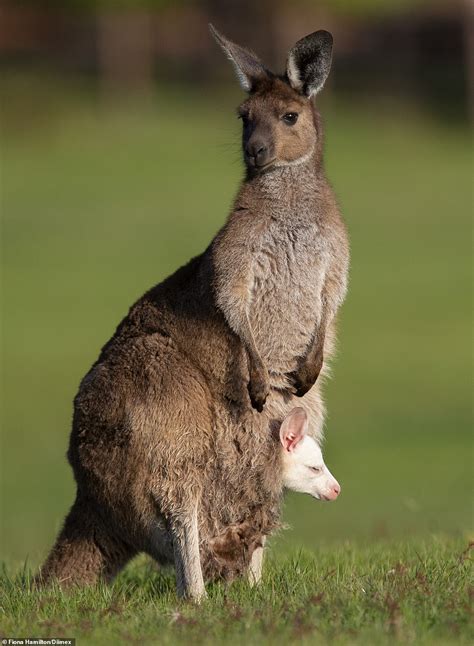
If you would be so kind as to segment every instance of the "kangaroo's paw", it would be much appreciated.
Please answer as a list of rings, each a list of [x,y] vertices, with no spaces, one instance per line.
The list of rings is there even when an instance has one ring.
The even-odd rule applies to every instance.
[[[268,379],[268,376],[258,374],[251,378],[248,387],[249,394],[252,407],[259,412],[262,412],[265,403],[270,391],[270,387]]]
[[[322,369],[323,363],[322,355],[318,360],[312,363],[305,363],[296,370],[288,375],[290,385],[294,393],[298,397],[303,397],[312,387],[316,382]]]

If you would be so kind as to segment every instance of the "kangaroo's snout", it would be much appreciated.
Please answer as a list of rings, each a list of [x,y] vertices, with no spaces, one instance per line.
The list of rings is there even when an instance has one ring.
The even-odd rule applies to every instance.
[[[253,167],[257,168],[265,166],[271,160],[270,155],[270,149],[262,138],[251,138],[245,146],[245,154],[247,163]]]
[[[332,501],[336,499],[339,495],[341,490],[340,484],[336,482],[329,488],[328,493],[327,491],[323,497],[323,498],[328,501]]]

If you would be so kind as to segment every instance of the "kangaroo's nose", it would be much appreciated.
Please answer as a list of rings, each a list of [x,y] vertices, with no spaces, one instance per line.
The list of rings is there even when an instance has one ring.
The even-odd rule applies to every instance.
[[[248,159],[252,165],[257,167],[262,166],[268,161],[268,148],[263,141],[259,140],[250,141],[246,146],[245,151],[247,155]]]
[[[328,492],[326,496],[325,497],[326,500],[332,501],[336,499],[340,493],[341,489],[341,488],[338,482],[330,487]]]

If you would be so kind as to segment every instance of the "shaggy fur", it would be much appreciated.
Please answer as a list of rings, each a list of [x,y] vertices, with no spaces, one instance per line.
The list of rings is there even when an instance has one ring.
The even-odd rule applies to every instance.
[[[254,550],[261,549],[265,537],[278,528],[282,481],[281,447],[276,432],[288,412],[300,401],[309,414],[311,432],[321,436],[324,410],[317,377],[333,346],[335,313],[346,292],[348,260],[347,236],[333,194],[322,170],[322,134],[319,116],[308,99],[283,80],[260,71],[250,85],[254,89],[244,105],[254,129],[263,127],[277,157],[270,169],[249,168],[228,221],[206,251],[143,296],[132,308],[83,380],[74,403],[74,416],[68,456],[77,484],[77,499],[41,572],[42,581],[57,579],[63,584],[95,582],[99,577],[110,579],[134,554],[144,551],[160,562],[172,561],[176,564],[178,592],[198,599],[203,593],[203,578],[231,578],[249,568]],[[297,106],[301,116],[293,131],[283,129],[277,115]],[[254,69],[246,57],[245,71]]]

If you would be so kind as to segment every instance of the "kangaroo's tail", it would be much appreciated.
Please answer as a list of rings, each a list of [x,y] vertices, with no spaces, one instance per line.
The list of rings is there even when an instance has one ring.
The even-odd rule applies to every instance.
[[[111,581],[114,577],[135,554],[133,549],[115,537],[105,528],[103,523],[90,504],[78,498],[75,502],[66,518],[62,529],[46,561],[35,578],[35,584],[42,586],[55,581],[62,587],[77,585],[83,586],[93,584],[100,580]]]

